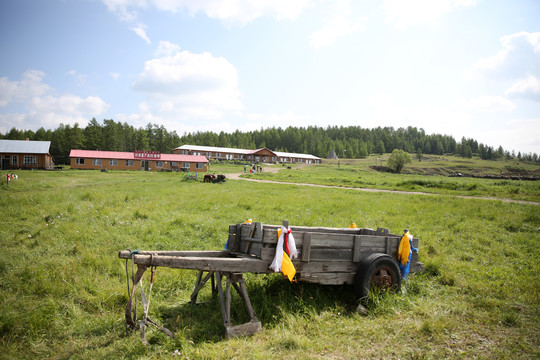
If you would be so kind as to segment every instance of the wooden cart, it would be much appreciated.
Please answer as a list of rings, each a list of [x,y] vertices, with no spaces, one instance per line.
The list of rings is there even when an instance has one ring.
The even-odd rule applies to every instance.
[[[120,251],[119,258],[132,260],[132,266],[137,265],[136,274],[133,268],[132,285],[129,301],[125,311],[127,325],[132,329],[140,328],[143,340],[146,325],[153,325],[171,336],[170,331],[159,326],[147,317],[151,294],[145,295],[141,286],[142,319],[137,321],[136,300],[136,289],[148,268],[152,268],[151,289],[155,267],[163,267],[199,270],[190,302],[195,305],[199,291],[211,279],[212,287],[219,295],[226,337],[233,337],[252,334],[261,331],[262,327],[250,302],[243,278],[243,273],[273,273],[269,267],[276,253],[279,225],[264,225],[260,222],[251,224],[238,224],[229,226],[228,250],[216,251]],[[397,252],[401,236],[392,234],[386,229],[302,227],[291,227],[299,254],[298,258],[293,261],[296,271],[296,280],[320,284],[335,285],[349,284],[354,285],[356,295],[361,298],[367,296],[371,287],[399,289],[401,282],[401,277],[397,259]],[[251,321],[244,324],[233,326],[231,322],[230,310],[231,298],[231,286],[235,289],[243,300]],[[411,272],[421,271],[424,265],[418,261],[418,253],[413,253],[411,263]],[[414,237],[413,246],[418,247],[418,239]],[[288,229],[288,222],[284,221],[283,226]]]

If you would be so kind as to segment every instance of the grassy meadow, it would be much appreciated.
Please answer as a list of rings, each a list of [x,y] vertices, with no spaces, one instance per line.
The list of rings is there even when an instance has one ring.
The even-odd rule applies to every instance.
[[[180,173],[112,171],[107,172],[66,170],[57,172],[18,171],[19,180],[0,184],[0,280],[0,359],[72,358],[180,359],[305,359],[368,359],[372,358],[407,359],[536,359],[540,357],[540,207],[534,204],[509,203],[496,200],[465,199],[447,195],[472,194],[469,190],[428,187],[447,196],[360,192],[345,188],[318,188],[284,184],[231,181],[221,184],[206,184],[199,181],[184,181]],[[360,227],[385,227],[396,233],[407,227],[420,239],[420,261],[425,262],[426,272],[411,276],[400,294],[375,294],[367,300],[368,316],[358,314],[352,288],[289,282],[279,275],[247,275],[247,288],[254,308],[263,325],[263,332],[250,337],[224,340],[219,302],[206,287],[199,296],[200,307],[187,304],[196,276],[195,271],[158,268],[153,289],[149,316],[176,333],[174,340],[152,330],[146,336],[152,346],[143,346],[138,333],[127,334],[124,325],[124,311],[127,300],[126,264],[116,256],[120,250],[222,250],[227,238],[228,226],[248,219],[274,225],[287,218],[291,225],[346,227],[353,221]],[[253,175],[286,181],[319,182],[343,186],[394,188],[418,175],[373,174],[343,162],[339,168],[330,164]],[[497,196],[519,199],[539,200],[540,192],[534,181],[492,185],[481,179],[445,178],[452,182],[471,181],[480,196]],[[248,320],[237,294],[233,296],[233,318],[238,323]],[[242,167],[216,165],[211,171],[231,172]],[[442,177],[417,177],[429,181],[447,181]]]
[[[415,161],[405,166],[403,173],[399,175],[375,171],[369,166],[385,165],[385,157],[372,156],[362,160],[330,160],[316,166],[293,165],[290,169],[285,169],[276,173],[268,171],[262,173],[243,175],[250,178],[299,183],[307,183],[337,186],[420,192],[453,195],[505,198],[519,200],[540,202],[540,181],[519,181],[508,179],[485,179],[469,177],[449,177],[449,175],[459,173],[476,176],[487,175],[507,175],[529,177],[540,177],[540,166],[531,164],[520,163],[515,160],[501,161],[491,161],[476,159],[465,159],[456,157],[424,156],[423,161]]]

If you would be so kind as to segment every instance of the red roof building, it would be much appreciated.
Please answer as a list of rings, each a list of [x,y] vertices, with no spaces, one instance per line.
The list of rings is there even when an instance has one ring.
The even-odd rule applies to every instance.
[[[177,170],[189,171],[206,172],[207,169],[208,159],[204,156],[173,154],[164,154],[153,151],[120,152],[108,151],[78,150],[72,149],[70,155],[71,169],[78,169],[137,170],[158,171],[179,171]]]

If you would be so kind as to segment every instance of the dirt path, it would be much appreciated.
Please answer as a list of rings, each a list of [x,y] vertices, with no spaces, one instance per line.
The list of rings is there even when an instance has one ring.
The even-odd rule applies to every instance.
[[[241,178],[242,173],[237,173],[233,174],[227,174],[227,178],[233,180],[239,180],[263,183],[282,184],[286,185],[307,186],[323,188],[330,188],[352,190],[367,192],[376,192],[402,194],[422,195],[433,196],[452,196],[458,198],[469,199],[492,200],[497,200],[508,203],[514,203],[532,205],[540,205],[539,202],[492,197],[484,197],[460,195],[451,195],[430,193],[409,191],[390,190],[378,189],[362,188],[348,187],[302,183],[297,183],[257,179]],[[282,169],[275,167],[269,167],[264,169],[265,172],[277,172]]]

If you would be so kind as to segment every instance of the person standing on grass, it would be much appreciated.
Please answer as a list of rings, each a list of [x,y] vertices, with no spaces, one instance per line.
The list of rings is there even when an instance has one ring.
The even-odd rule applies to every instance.
[[[412,256],[412,252],[418,252],[418,249],[414,247],[412,243],[413,237],[410,233],[408,229],[405,229],[399,245],[398,252],[398,258],[401,275],[403,279],[408,280],[408,277],[410,269],[410,264]]]

